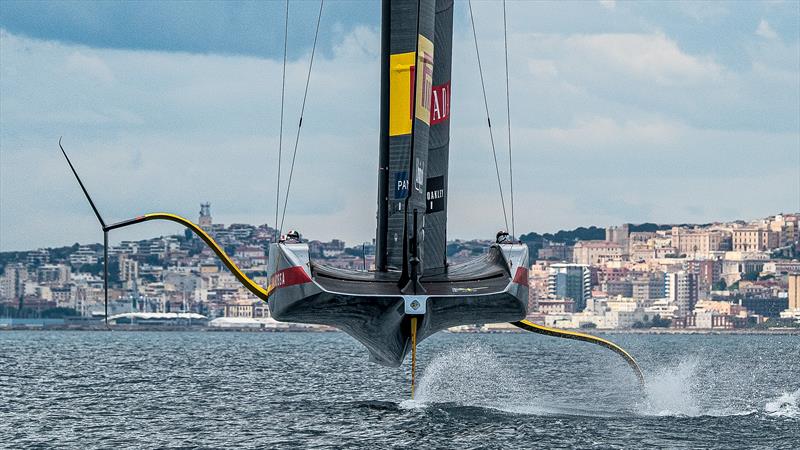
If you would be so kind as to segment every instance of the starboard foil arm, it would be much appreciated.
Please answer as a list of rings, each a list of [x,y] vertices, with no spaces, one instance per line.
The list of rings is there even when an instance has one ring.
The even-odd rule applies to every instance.
[[[644,376],[638,364],[632,356],[619,346],[610,341],[592,335],[542,326],[527,320],[512,322],[512,324],[524,330],[549,336],[582,341],[591,343],[605,347],[613,351],[623,357],[628,364],[633,370],[640,384],[644,387]]]
[[[245,274],[239,268],[213,238],[200,227],[186,218],[170,213],[159,212],[147,214],[106,226],[105,231],[121,228],[153,220],[160,220],[171,221],[183,225],[194,233],[205,242],[242,285],[244,285],[249,291],[262,300],[267,301],[274,289],[271,285],[265,288],[252,280]]]
[[[104,236],[104,289],[105,319],[107,324],[108,316],[108,233],[112,230],[125,227],[152,220],[165,220],[178,223],[188,228],[202,239],[215,253],[223,263],[239,281],[252,293],[266,302],[273,291],[273,285],[269,286],[265,289],[245,275],[210,235],[197,225],[185,218],[171,213],[151,213],[108,225],[103,219],[99,211],[61,143],[60,137],[58,145],[72,172],[80,186],[83,193],[95,214],[101,226]]]

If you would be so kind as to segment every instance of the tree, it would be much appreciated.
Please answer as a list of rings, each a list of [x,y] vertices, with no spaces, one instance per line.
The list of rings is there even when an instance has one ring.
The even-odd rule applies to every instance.
[[[741,279],[745,281],[756,281],[758,278],[758,272],[753,271],[751,272],[747,272],[742,275]]]
[[[725,280],[726,279],[720,279],[720,280],[714,283],[712,287],[712,290],[719,291],[725,290],[727,288],[727,284]]]

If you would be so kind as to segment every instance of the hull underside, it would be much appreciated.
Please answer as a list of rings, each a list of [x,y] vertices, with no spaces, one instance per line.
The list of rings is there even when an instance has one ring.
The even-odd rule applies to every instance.
[[[398,288],[399,274],[394,272],[368,272],[344,270],[308,263],[309,281],[279,288],[270,299],[269,304],[272,316],[279,321],[319,324],[336,327],[358,340],[369,350],[371,360],[382,365],[399,366],[410,350],[411,316],[417,316],[417,340],[421,341],[437,332],[454,326],[487,323],[511,322],[523,319],[527,312],[527,270],[523,284],[510,271],[502,250],[494,248],[487,255],[465,264],[453,266],[446,271],[424,277],[419,281],[424,289],[425,314],[407,314],[407,297]]]

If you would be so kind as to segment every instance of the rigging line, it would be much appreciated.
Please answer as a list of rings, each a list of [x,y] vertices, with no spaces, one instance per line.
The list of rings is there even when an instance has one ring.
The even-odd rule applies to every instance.
[[[282,233],[292,181],[299,141],[304,111],[306,103],[314,59],[315,51],[318,39],[318,35],[320,27],[322,13],[324,4],[324,0],[320,0],[320,4],[310,59],[307,76],[300,113],[300,117],[297,130],[289,176],[280,224],[279,231],[279,235]]]
[[[286,67],[287,63],[288,36],[289,0],[286,0],[285,15],[284,46],[282,78],[281,101],[279,127],[279,147],[277,167],[277,181],[276,192],[275,215],[275,220],[274,225],[277,230],[278,224],[278,220],[280,201],[280,187],[281,171],[282,149],[282,139],[285,98]],[[280,237],[280,231],[275,238],[276,242]]]
[[[507,111],[508,146],[509,167],[510,187],[510,200],[511,222],[511,230],[512,242],[516,239],[515,228],[514,200],[513,177],[512,148],[511,126],[509,82],[508,56],[507,33],[506,8],[506,0],[503,0],[503,22],[504,40],[505,62],[506,93]]]
[[[472,8],[471,0],[469,0],[468,4],[472,28],[481,83],[490,138],[492,152],[494,160],[503,213],[505,223],[506,231],[509,230],[508,219],[505,204],[503,190],[499,168],[491,123],[485,86],[480,57],[474,18]]]

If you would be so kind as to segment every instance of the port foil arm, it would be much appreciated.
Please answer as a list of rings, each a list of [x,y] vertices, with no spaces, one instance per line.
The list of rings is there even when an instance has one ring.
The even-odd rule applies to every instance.
[[[151,213],[140,216],[109,225],[104,227],[104,231],[108,231],[154,220],[164,220],[174,222],[183,225],[201,238],[214,252],[221,261],[236,278],[243,285],[252,293],[263,301],[267,301],[274,289],[271,285],[265,288],[252,280],[241,271],[214,239],[199,226],[187,219],[174,214],[161,212],[157,213]]]
[[[627,352],[619,346],[605,339],[587,334],[542,326],[526,320],[516,321],[511,324],[528,331],[549,336],[588,342],[608,348],[623,357],[631,368],[633,369],[641,386],[644,387],[644,377],[640,367],[633,357]]]

